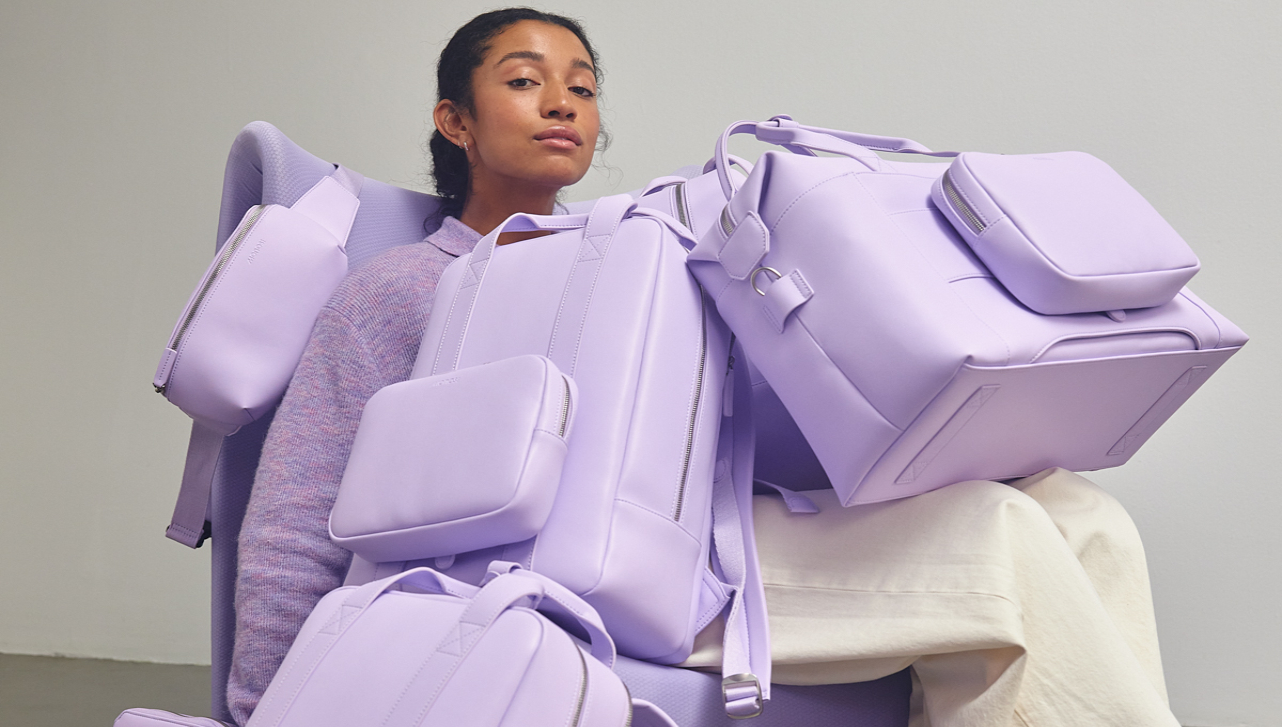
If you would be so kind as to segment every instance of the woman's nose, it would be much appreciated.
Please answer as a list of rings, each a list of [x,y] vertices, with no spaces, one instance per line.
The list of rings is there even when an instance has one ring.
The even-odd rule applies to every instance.
[[[568,89],[550,86],[545,97],[543,114],[547,118],[555,118],[573,120],[576,115],[570,93]]]

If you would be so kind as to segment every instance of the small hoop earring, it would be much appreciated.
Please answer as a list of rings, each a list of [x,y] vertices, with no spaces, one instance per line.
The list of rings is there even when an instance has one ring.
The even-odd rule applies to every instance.
[[[462,145],[462,147],[465,152],[469,151],[469,147],[466,141],[464,141]]]

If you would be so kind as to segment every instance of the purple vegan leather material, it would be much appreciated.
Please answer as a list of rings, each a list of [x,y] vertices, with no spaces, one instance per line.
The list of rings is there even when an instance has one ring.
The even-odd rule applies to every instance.
[[[348,270],[345,244],[358,208],[362,177],[341,167],[332,175],[324,178],[292,206],[260,205],[251,208],[219,250],[175,325],[152,384],[188,415],[225,435],[257,419],[279,401],[298,362],[317,314]]]
[[[769,644],[751,526],[751,400],[743,402],[745,418],[737,427],[723,425],[723,395],[733,395],[728,335],[685,266],[684,227],[665,215],[639,211],[627,194],[600,199],[589,214],[545,217],[516,214],[449,267],[442,276],[413,375],[437,374],[522,353],[544,353],[576,381],[580,391],[578,425],[571,435],[560,489],[544,530],[531,542],[503,553],[567,586],[597,607],[623,653],[671,664],[689,655],[695,635],[729,604],[726,674],[756,674],[751,684],[732,684],[726,695],[728,711],[751,714],[769,697]],[[501,247],[494,243],[501,232],[535,229],[566,231]],[[458,561],[436,562],[448,572],[464,574],[487,555],[462,553]],[[706,567],[714,552],[724,577],[719,581]]]
[[[961,154],[932,185],[931,198],[993,275],[1026,306],[1042,314],[1069,314],[1154,307],[1171,301],[1200,268],[1198,259],[1182,238],[1141,195],[1104,162],[1083,152],[1018,155],[1004,155],[969,152]]]
[[[190,547],[199,547],[208,535],[208,497],[223,437],[264,416],[279,402],[302,354],[316,316],[348,270],[345,245],[358,209],[363,176],[339,166],[331,175],[323,177],[290,207],[274,204],[253,205],[222,244],[175,325],[155,375],[152,385],[194,420],[181,488],[167,536]]]
[[[859,135],[800,126],[783,116],[764,123],[734,123],[719,140],[714,171],[688,182],[664,187],[639,202],[662,211],[682,210],[699,241],[688,264],[793,418],[846,506],[905,497],[967,479],[1003,479],[1028,475],[1054,465],[1081,471],[1121,465],[1248,337],[1186,289],[1165,305],[1114,314],[1041,315],[1020,304],[971,251],[931,201],[929,190],[948,165],[887,162],[857,143]],[[835,158],[783,152],[764,153],[742,185],[734,185],[725,148],[728,136],[747,131],[800,152],[816,148],[845,155]],[[891,139],[877,146],[923,153],[919,144]]]
[[[443,372],[524,353],[546,355],[575,380],[582,396],[554,509],[527,564],[593,602],[625,654],[674,663],[686,658],[697,630],[699,595],[708,556],[712,482],[729,338],[684,265],[686,251],[668,224],[651,217],[627,218],[633,200],[621,195],[599,201],[591,214],[556,217],[513,216],[504,229],[565,229],[563,233],[496,247],[493,232],[443,273],[413,376]]]
[[[524,355],[435,376],[413,379],[383,388],[366,403],[330,520],[330,533],[334,542],[373,562],[417,560],[524,541],[537,535],[548,518],[558,487],[574,416],[575,384],[544,356]]]
[[[211,714],[227,722],[231,719],[225,700],[234,629],[233,598],[241,522],[271,414],[227,437],[214,469],[214,488],[210,498],[211,548]],[[260,121],[251,123],[237,136],[228,154],[216,244],[226,239],[250,207],[259,204],[291,205],[335,167],[298,146],[273,125]],[[753,723],[762,727],[792,727],[819,724],[849,724],[864,727],[906,727],[909,682],[906,671],[876,682],[815,687],[774,686],[770,707]],[[417,243],[440,226],[439,199],[367,178],[361,192],[361,210],[353,224],[346,250],[352,269],[394,246]],[[648,663],[620,657],[617,667],[634,696],[654,702],[678,718],[682,727],[705,727],[727,723],[720,696],[720,676]],[[642,726],[642,711],[634,710],[634,724]],[[781,477],[766,478],[796,488]],[[758,448],[769,448],[770,441],[759,441]]]
[[[426,569],[416,569],[359,587],[344,587],[329,593],[314,609],[249,722],[247,727],[334,727],[363,724],[412,727],[433,725],[623,727],[631,721],[632,703],[626,688],[611,670],[615,657],[614,645],[592,607],[550,579],[528,571],[513,570],[514,564],[495,563],[487,582],[479,588]],[[589,640],[586,649],[542,614],[552,615],[580,630]]]

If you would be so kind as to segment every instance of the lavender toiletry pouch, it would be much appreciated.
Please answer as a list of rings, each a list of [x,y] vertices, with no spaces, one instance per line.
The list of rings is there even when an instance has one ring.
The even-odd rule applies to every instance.
[[[1155,307],[1170,301],[1199,269],[1199,260],[1182,238],[1136,190],[1103,161],[1083,152],[1011,155],[968,152],[960,154],[933,186],[931,198],[979,258],[1008,291],[1029,308],[1041,314],[1072,314]]]
[[[373,562],[403,561],[449,555],[526,540],[538,534],[546,521],[558,488],[578,392],[573,381],[544,356],[524,355],[433,376],[409,380],[383,388],[366,403],[330,520],[331,537],[336,543]]]

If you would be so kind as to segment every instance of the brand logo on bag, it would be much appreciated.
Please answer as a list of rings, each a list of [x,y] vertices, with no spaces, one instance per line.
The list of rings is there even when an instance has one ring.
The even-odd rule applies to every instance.
[[[246,264],[252,264],[262,248],[267,241],[266,238],[261,238],[250,253],[246,259]]]
[[[456,383],[459,379],[456,377],[452,377],[443,379],[432,384],[433,387],[437,387]]]

